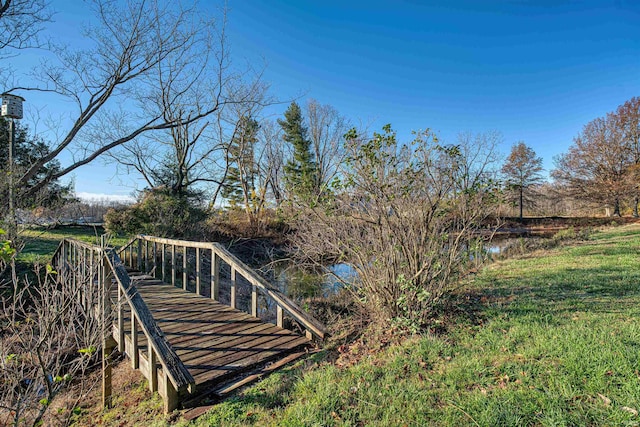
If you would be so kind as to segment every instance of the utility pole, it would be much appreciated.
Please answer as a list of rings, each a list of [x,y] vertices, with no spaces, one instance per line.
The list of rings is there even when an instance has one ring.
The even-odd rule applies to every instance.
[[[14,132],[14,118],[9,118],[8,158],[9,166],[8,188],[9,206],[9,225],[8,236],[10,241],[14,243],[17,236],[17,222],[15,210],[14,179],[14,141],[15,137]]]
[[[8,227],[8,235],[9,239],[14,245],[17,237],[17,221],[15,201],[15,189],[14,185],[15,179],[15,163],[14,159],[15,153],[15,124],[14,119],[22,119],[23,115],[23,109],[22,104],[25,100],[22,97],[6,93],[0,95],[2,98],[2,105],[0,111],[0,116],[5,117],[9,120],[8,151],[9,172],[8,181],[9,210]]]

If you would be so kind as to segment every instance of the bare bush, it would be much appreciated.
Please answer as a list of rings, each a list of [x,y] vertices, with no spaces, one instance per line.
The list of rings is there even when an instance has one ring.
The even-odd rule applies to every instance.
[[[93,273],[86,264],[77,271],[75,280],[57,282],[57,273],[47,266],[47,272],[36,271],[37,280],[18,279],[14,272],[12,280],[1,288],[2,294],[0,318],[0,414],[0,424],[19,426],[39,425],[53,400],[64,387],[72,382],[78,382],[85,393],[94,385],[76,379],[83,377],[87,369],[96,362],[97,351],[102,340],[102,329],[101,322],[94,312],[99,306],[100,296],[98,291],[90,292]],[[67,424],[73,408],[55,415],[60,424]],[[68,282],[68,287],[58,284]]]
[[[392,319],[415,330],[427,324],[435,306],[444,294],[451,290],[458,280],[468,269],[478,243],[477,230],[490,213],[497,199],[495,191],[495,150],[497,141],[494,135],[481,136],[482,145],[476,145],[475,139],[462,139],[458,145],[442,146],[430,131],[419,133],[411,145],[400,145],[390,127],[386,126],[383,133],[376,133],[369,141],[361,140],[352,130],[348,136],[347,149],[347,168],[335,186],[336,194],[333,200],[308,209],[305,216],[300,214],[295,239],[297,249],[307,257],[320,263],[329,259],[350,264],[357,272],[357,281],[348,284],[364,308],[379,321]]]

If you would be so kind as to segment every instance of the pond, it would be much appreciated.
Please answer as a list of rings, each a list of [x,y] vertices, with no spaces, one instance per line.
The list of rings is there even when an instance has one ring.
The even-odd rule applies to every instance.
[[[326,267],[328,271],[323,271],[319,268],[314,270],[305,269],[298,267],[291,263],[280,263],[273,268],[271,282],[289,297],[295,300],[299,300],[308,298],[323,297],[325,298],[335,294],[344,286],[339,277],[348,282],[353,280],[357,275],[356,271],[350,265],[344,264],[337,264]]]
[[[353,281],[357,276],[355,269],[347,264],[337,264],[328,266],[329,273],[319,268],[315,270],[303,269],[290,262],[280,262],[271,268],[268,275],[271,282],[281,291],[291,298],[299,301],[307,298],[326,297],[334,295],[344,286],[337,276],[348,282]],[[484,250],[492,257],[505,255],[509,252],[515,250],[529,241],[544,238],[537,236],[530,236],[526,237],[512,237],[496,238],[485,245]]]

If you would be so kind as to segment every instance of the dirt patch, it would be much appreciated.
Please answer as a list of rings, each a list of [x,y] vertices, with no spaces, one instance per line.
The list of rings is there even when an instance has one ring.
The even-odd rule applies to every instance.
[[[91,389],[83,396],[79,396],[79,391],[77,387],[72,387],[59,396],[53,403],[44,425],[69,425],[85,427],[96,426],[123,427],[133,426],[160,425],[173,421],[171,414],[166,417],[163,413],[163,403],[157,393],[152,394],[149,390],[147,381],[140,372],[132,368],[129,360],[125,359],[117,362],[112,371],[113,406],[109,409],[103,409],[102,405],[101,382],[101,372],[99,368],[82,381],[84,385],[91,384]]]

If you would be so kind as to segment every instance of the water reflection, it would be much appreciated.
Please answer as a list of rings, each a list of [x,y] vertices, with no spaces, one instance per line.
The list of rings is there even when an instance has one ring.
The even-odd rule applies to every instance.
[[[324,269],[319,268],[315,269],[304,269],[291,264],[280,264],[274,269],[273,276],[273,283],[284,293],[288,296],[297,300],[316,297],[328,297],[335,294],[344,286],[341,279],[347,282],[352,282],[356,279],[357,275],[356,271],[349,265],[345,264],[337,264],[329,266]]]

